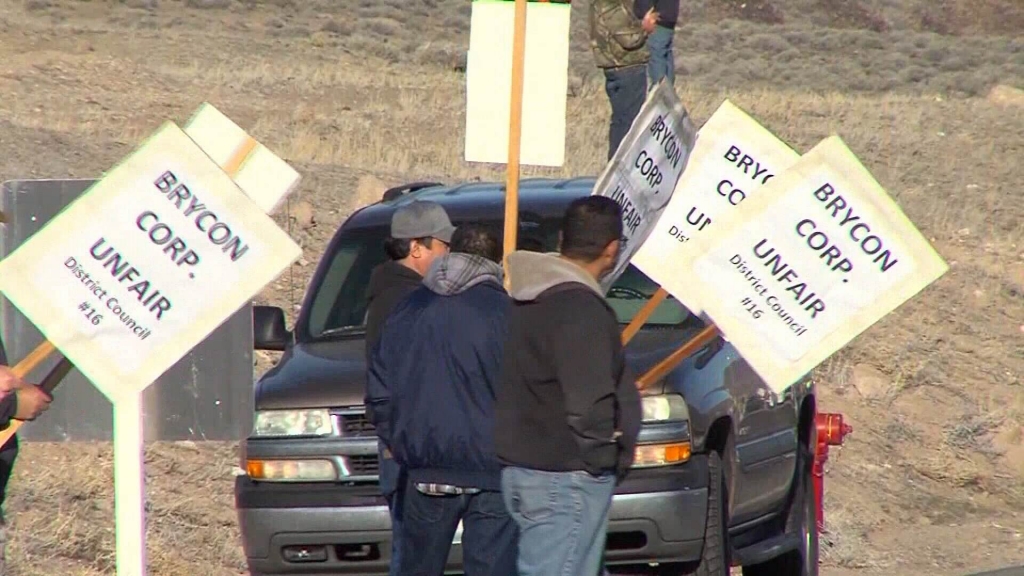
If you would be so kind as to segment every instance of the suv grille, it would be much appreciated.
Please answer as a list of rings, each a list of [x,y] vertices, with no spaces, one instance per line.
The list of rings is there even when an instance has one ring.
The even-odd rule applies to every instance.
[[[366,475],[377,475],[379,472],[378,457],[374,455],[359,455],[347,457],[350,474],[359,476]]]
[[[344,414],[340,416],[340,420],[342,435],[346,437],[371,436],[375,436],[375,428],[369,421],[365,414]]]

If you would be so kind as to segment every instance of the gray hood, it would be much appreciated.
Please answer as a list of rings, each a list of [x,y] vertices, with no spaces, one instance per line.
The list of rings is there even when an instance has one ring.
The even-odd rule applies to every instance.
[[[483,257],[464,253],[453,252],[436,259],[432,264],[422,283],[431,290],[440,295],[449,296],[461,293],[471,287],[481,283],[490,281],[501,285],[503,281],[503,271],[500,265]]]
[[[604,294],[596,280],[581,267],[563,258],[557,253],[542,253],[526,251],[517,251],[509,254],[507,260],[511,279],[510,294],[516,301],[531,301],[548,289],[563,283],[574,282],[583,284],[603,298]]]

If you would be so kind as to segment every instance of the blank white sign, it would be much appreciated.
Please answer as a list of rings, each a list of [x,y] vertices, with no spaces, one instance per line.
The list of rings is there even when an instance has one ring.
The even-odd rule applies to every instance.
[[[520,164],[558,167],[564,164],[570,21],[571,5],[529,2],[527,8],[520,156]],[[507,163],[509,144],[512,57],[515,2],[499,0],[478,0],[472,2],[470,46],[467,61],[467,92],[465,158],[469,162]]]

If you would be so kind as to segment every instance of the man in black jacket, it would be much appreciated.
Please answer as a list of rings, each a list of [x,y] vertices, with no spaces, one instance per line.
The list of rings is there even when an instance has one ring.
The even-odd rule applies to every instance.
[[[0,430],[6,430],[13,419],[28,421],[35,419],[49,407],[52,397],[41,388],[27,383],[15,374],[7,365],[6,354],[2,342],[0,342]],[[0,507],[2,507],[6,494],[6,488],[13,471],[14,464],[18,451],[17,435],[13,435],[0,450]],[[7,535],[6,530],[6,520],[0,508],[0,575],[5,574],[5,564]]]
[[[513,252],[508,258],[513,304],[503,358],[502,381],[497,400],[495,439],[498,456],[503,463],[502,488],[506,506],[520,528],[518,567],[521,576],[566,574],[596,576],[601,566],[610,506],[615,487],[631,467],[641,420],[640,400],[633,376],[626,367],[617,318],[604,299],[598,280],[616,267],[623,227],[620,205],[606,196],[587,196],[571,203],[562,222],[560,254]]]
[[[390,235],[384,246],[390,260],[379,265],[372,273],[367,292],[368,304],[366,320],[366,356],[368,367],[373,353],[379,342],[381,329],[395,306],[420,286],[424,276],[435,259],[446,254],[455,229],[443,207],[435,202],[416,200],[397,209],[392,218]],[[400,522],[401,471],[381,441],[378,446],[380,488],[388,504],[393,526],[397,528]],[[401,547],[397,540],[392,545],[391,575],[395,576]]]
[[[367,361],[379,337],[380,329],[395,305],[420,286],[424,276],[435,258],[447,254],[455,229],[443,207],[435,202],[417,200],[398,208],[392,216],[390,237],[385,241],[385,247],[389,260],[379,265],[372,273],[367,292],[368,303],[366,323],[366,351]]]
[[[401,551],[398,572],[404,576],[438,576],[443,573],[459,522],[466,523],[462,557],[468,576],[516,576],[517,529],[502,500],[500,478],[501,467],[494,452],[494,404],[507,325],[506,314],[511,302],[502,285],[501,246],[496,234],[481,226],[461,226],[453,237],[450,254],[436,260],[419,288],[395,308],[385,325],[377,352],[369,368],[369,395],[377,431],[408,478],[402,492]]]

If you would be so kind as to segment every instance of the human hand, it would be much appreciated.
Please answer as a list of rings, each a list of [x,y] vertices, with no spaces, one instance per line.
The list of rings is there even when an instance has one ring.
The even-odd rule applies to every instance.
[[[38,386],[32,385],[26,385],[15,390],[16,395],[17,407],[14,417],[19,420],[28,421],[33,420],[48,409],[52,400],[52,396]]]
[[[652,8],[645,15],[642,21],[642,27],[645,32],[649,34],[654,32],[658,20],[661,15]]]
[[[28,386],[29,384],[15,374],[11,368],[7,366],[0,366],[0,392],[8,392]]]

